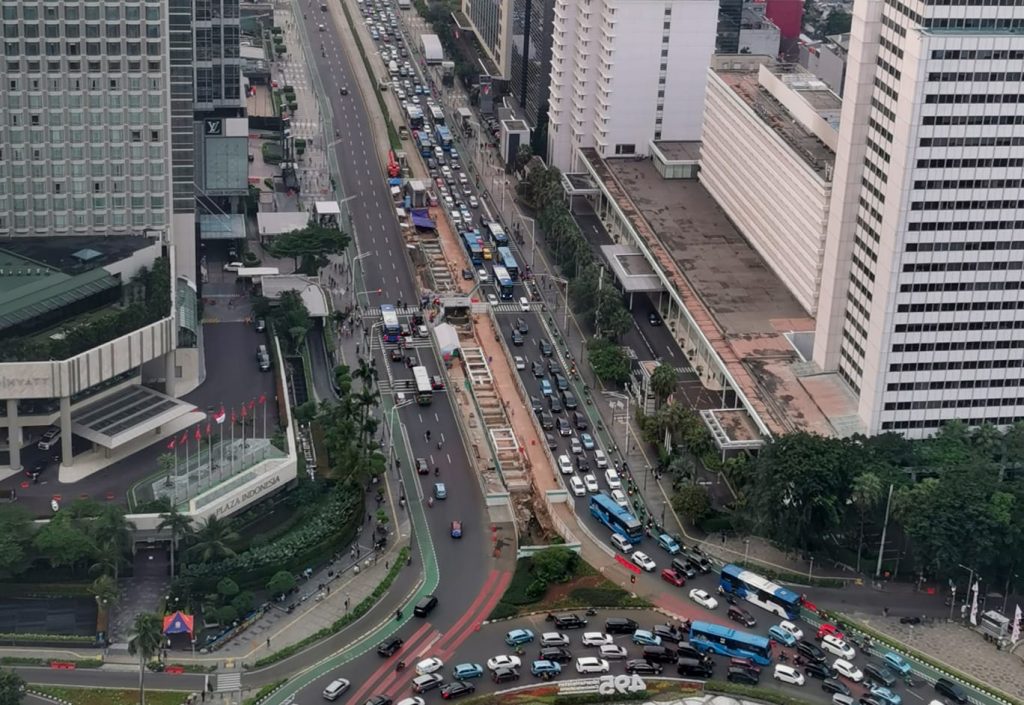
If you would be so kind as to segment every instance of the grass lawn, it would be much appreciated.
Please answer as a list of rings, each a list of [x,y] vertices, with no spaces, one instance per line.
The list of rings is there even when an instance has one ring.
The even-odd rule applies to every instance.
[[[138,689],[127,690],[115,689],[58,687],[52,686],[33,686],[32,689],[69,702],[75,705],[139,705]],[[146,705],[181,705],[190,693],[183,691],[160,691],[146,689]]]

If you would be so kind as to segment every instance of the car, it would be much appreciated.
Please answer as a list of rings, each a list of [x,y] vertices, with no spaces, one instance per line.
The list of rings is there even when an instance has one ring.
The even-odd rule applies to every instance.
[[[522,335],[517,330],[513,328],[511,332],[511,341],[514,346],[522,346],[524,343],[524,339]]]
[[[326,686],[322,694],[323,698],[329,701],[337,700],[340,696],[348,690],[350,686],[350,681],[344,678],[339,678],[334,680]]]
[[[423,693],[437,688],[444,684],[443,677],[438,673],[429,673],[414,678],[412,682],[412,688],[415,693]]]
[[[608,661],[597,657],[586,656],[577,658],[575,665],[578,674],[604,673],[608,673],[610,669]]]
[[[656,542],[658,546],[672,555],[678,554],[680,550],[679,544],[670,535],[663,533],[658,535]]]
[[[844,640],[845,636],[844,634],[836,625],[825,622],[817,629],[817,640],[821,641],[825,635],[832,635]]]
[[[456,681],[443,687],[440,692],[442,699],[448,700],[453,699],[474,693],[476,688],[473,684],[463,681]]]
[[[517,371],[521,371],[526,369],[526,363],[525,359],[521,356],[514,356],[514,361],[515,367]]]
[[[803,639],[803,631],[796,625],[793,622],[784,620],[777,625],[779,629],[790,634],[798,641]]]
[[[468,200],[470,207],[474,209],[478,208],[480,204],[477,198],[473,195],[471,195]]]
[[[663,580],[675,586],[680,587],[684,586],[686,582],[686,578],[678,573],[673,568],[664,568],[661,572],[661,576]]]
[[[641,551],[635,551],[632,555],[631,559],[633,563],[648,572],[652,572],[656,570],[656,564],[647,554]]]
[[[599,657],[608,660],[621,660],[627,658],[628,653],[625,647],[614,644],[605,644],[599,647]]]
[[[611,498],[621,507],[628,510],[630,508],[628,500],[625,494],[621,489],[613,489],[610,494]]]
[[[426,701],[422,697],[416,696],[411,696],[398,701],[397,705],[425,705]]]
[[[415,461],[417,473],[420,475],[425,475],[429,474],[429,468],[427,462],[424,458],[416,458]]]
[[[433,375],[430,379],[431,387],[432,390],[442,390],[445,388],[445,384],[441,376],[437,375]]]
[[[496,683],[500,683],[518,680],[520,677],[519,670],[512,668],[500,668],[493,671],[491,675],[492,681]]]
[[[569,488],[573,495],[579,497],[587,495],[587,489],[583,481],[578,476],[574,475],[569,478]]]
[[[542,647],[557,646],[569,646],[570,641],[569,637],[565,634],[560,632],[546,632],[541,635],[540,643]]]
[[[531,665],[531,674],[537,677],[548,679],[555,677],[561,673],[561,666],[558,662],[542,659],[533,661]]]
[[[603,451],[597,448],[594,452],[595,463],[599,469],[605,469],[608,465],[607,458]]]
[[[834,679],[838,674],[831,666],[824,662],[808,662],[804,664],[804,672],[808,677],[812,677],[824,680],[830,678]]]
[[[797,643],[796,648],[797,652],[809,661],[825,662],[827,654],[816,645],[805,640],[803,640]]]
[[[588,433],[580,433],[580,440],[585,450],[595,450],[596,444],[592,435]]]
[[[567,378],[560,372],[554,373],[555,384],[556,388],[560,391],[564,391],[569,388],[569,384]]]
[[[563,437],[567,437],[571,436],[572,432],[571,426],[569,424],[564,418],[559,417],[556,421],[557,428],[559,435]]]
[[[887,705],[901,705],[902,701],[902,697],[891,689],[883,686],[874,685],[870,687],[870,693]]]
[[[543,377],[545,373],[543,365],[539,362],[535,361],[531,363],[531,370],[534,377],[539,379]]]
[[[505,637],[505,643],[510,646],[515,646],[533,642],[535,637],[532,630],[524,628],[519,628],[508,631]]]
[[[526,321],[522,318],[517,318],[514,326],[521,334],[525,335],[529,333],[529,327]]]
[[[661,646],[661,638],[650,631],[643,629],[637,629],[633,634],[631,638],[633,643],[639,645],[646,645]]]
[[[261,318],[256,320],[255,329],[257,333],[266,331],[266,325],[265,320]]]
[[[960,705],[966,705],[968,701],[967,695],[961,686],[945,678],[940,677],[936,681],[934,685],[936,692],[953,701]]]
[[[553,389],[550,382],[547,378],[541,378],[539,382],[539,388],[542,395],[546,397],[549,397],[553,395]]]
[[[521,667],[521,661],[518,656],[502,654],[493,657],[487,661],[487,670],[494,671],[501,668],[513,668],[517,669]]]
[[[625,669],[626,673],[640,675],[658,675],[662,672],[663,668],[661,664],[649,662],[643,659],[630,659],[625,665]]]
[[[828,693],[839,694],[847,696],[851,695],[851,689],[844,682],[832,677],[822,679],[821,689]]]
[[[856,652],[854,648],[849,645],[842,639],[832,634],[825,634],[821,640],[820,645],[823,650],[832,654],[851,661],[855,658]]]
[[[487,293],[487,299],[488,303],[492,306],[497,306],[499,302],[497,296],[492,293]]]
[[[749,685],[758,685],[759,681],[759,674],[746,668],[735,667],[731,667],[728,671],[726,679],[731,682]]]
[[[718,604],[716,599],[703,590],[701,589],[695,588],[689,591],[689,598],[697,604],[707,609],[716,609]]]
[[[438,482],[434,484],[433,494],[435,498],[439,500],[443,500],[447,498],[447,492],[446,487],[444,482]]]
[[[450,534],[452,538],[461,538],[463,530],[462,522],[458,520],[453,520],[450,524]]]
[[[554,623],[558,629],[580,629],[586,627],[587,621],[574,613],[555,614]]]
[[[662,320],[657,312],[651,311],[648,315],[648,320],[650,325],[656,327],[662,325]]]
[[[568,648],[562,647],[545,647],[540,649],[539,656],[539,660],[548,660],[563,664],[569,663],[572,659],[572,653]]]
[[[589,473],[590,469],[589,464],[585,456],[581,454],[575,457],[575,463],[577,471],[584,473]]]
[[[442,660],[437,657],[429,657],[422,660],[416,664],[415,670],[418,675],[422,675],[434,673],[442,669],[444,665]]]
[[[473,280],[474,278],[473,269],[462,269],[461,275],[463,280]]]
[[[605,620],[605,631],[609,634],[631,634],[639,628],[639,624],[633,619],[622,617],[612,617]]]
[[[581,641],[583,645],[598,647],[605,644],[609,644],[613,643],[613,637],[609,634],[601,632],[587,632],[582,635]]]
[[[530,303],[526,297],[520,297],[519,302],[520,310],[527,313],[530,309]]]
[[[538,345],[541,353],[544,357],[552,357],[554,352],[553,346],[551,344],[548,340],[543,338],[538,341]]]
[[[466,680],[481,677],[484,671],[480,664],[469,662],[454,666],[451,677],[455,680]]]
[[[748,611],[737,605],[730,605],[727,611],[727,617],[731,620],[739,623],[749,628],[752,628],[756,626],[756,620]]]
[[[544,435],[547,446],[551,450],[555,450],[558,446],[558,442],[554,435],[549,433],[545,433]]]
[[[558,466],[561,473],[567,475],[571,475],[574,473],[572,462],[567,454],[560,454],[557,459]]]
[[[540,414],[544,409],[543,403],[538,397],[534,396],[530,396],[530,400],[532,411],[536,414]]]
[[[40,450],[47,451],[54,447],[61,438],[61,428],[54,426],[50,426],[43,434],[37,444],[37,448]]]
[[[404,643],[403,639],[397,636],[392,636],[379,644],[376,650],[379,655],[386,658],[395,654],[401,647]]]
[[[622,486],[620,477],[617,471],[614,468],[610,468],[605,471],[605,479],[610,489],[621,489]]]
[[[224,264],[222,268],[224,272],[233,272],[237,273],[240,269],[244,268],[243,263],[235,261],[237,262],[228,262]]]
[[[385,695],[376,695],[371,697],[365,701],[364,705],[392,705],[392,699]]]
[[[580,455],[584,452],[583,447],[578,438],[573,437],[575,438],[571,438],[570,445],[570,449],[572,453],[576,455]]]
[[[775,680],[794,685],[803,686],[805,683],[805,676],[791,666],[782,663],[774,665],[773,676]]]
[[[897,679],[894,673],[882,664],[874,663],[867,663],[864,668],[865,679],[870,682],[888,687],[892,687],[896,684]]]
[[[839,675],[858,683],[864,680],[864,674],[860,669],[850,662],[840,658],[833,662],[832,667]]]
[[[911,666],[909,662],[905,660],[902,656],[894,652],[888,651],[881,657],[886,666],[905,676],[911,672]]]
[[[768,638],[784,646],[788,647],[795,646],[797,639],[789,632],[784,630],[777,625],[772,625],[768,630]]]

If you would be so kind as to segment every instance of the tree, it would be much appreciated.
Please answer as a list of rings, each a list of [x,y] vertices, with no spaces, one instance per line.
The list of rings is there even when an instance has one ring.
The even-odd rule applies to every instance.
[[[852,17],[849,13],[839,10],[832,10],[829,14],[825,22],[825,26],[822,35],[827,36],[849,33],[852,22]]]
[[[306,228],[281,234],[275,237],[269,248],[272,254],[279,257],[292,257],[297,270],[300,258],[309,258],[314,264],[315,269],[305,273],[314,274],[329,261],[327,255],[343,253],[350,241],[349,236],[337,229],[323,227],[311,222]]]
[[[598,292],[598,305],[595,312],[595,326],[602,336],[612,340],[617,340],[633,327],[633,320],[622,300],[621,293],[613,286],[607,285]]]
[[[312,327],[312,321],[299,293],[295,291],[285,291],[280,295],[277,306],[270,308],[268,316],[277,330],[286,333],[286,343],[291,351],[298,351],[307,334]]]
[[[225,598],[231,598],[239,594],[240,589],[237,583],[229,577],[224,577],[217,583],[217,591],[219,595]]]
[[[162,531],[169,530],[171,534],[171,575],[172,581],[175,574],[176,552],[179,541],[185,537],[186,541],[193,533],[192,518],[181,513],[173,505],[169,510],[161,515],[157,530]]]
[[[533,156],[532,146],[529,144],[521,144],[518,149],[514,161],[514,170],[521,174],[529,163]]]
[[[132,544],[132,532],[135,527],[133,523],[127,520],[123,508],[116,505],[105,505],[89,523],[97,555],[105,557],[108,564],[112,566],[112,573],[115,583],[118,579],[120,567],[128,562],[125,557],[130,551]]]
[[[652,373],[650,379],[650,386],[652,391],[660,404],[664,403],[677,390],[678,384],[678,371],[670,365],[662,363],[657,366]]]
[[[673,497],[672,504],[674,509],[696,525],[711,513],[711,504],[708,492],[703,486],[692,484],[683,486]]]
[[[884,491],[884,486],[879,476],[872,472],[864,472],[854,478],[850,499],[859,516],[859,528],[857,550],[857,561],[856,570],[860,571],[862,550],[864,545],[865,526],[868,513],[877,508],[882,498]]]
[[[239,536],[233,529],[229,521],[223,520],[214,515],[210,515],[196,534],[195,544],[189,549],[189,555],[205,563],[211,562],[236,554],[229,544],[239,540]]]
[[[128,642],[129,654],[139,656],[139,697],[140,705],[145,705],[144,677],[146,668],[146,663],[159,653],[163,641],[162,620],[159,615],[152,613],[142,613],[136,616]]]
[[[595,338],[588,341],[587,347],[590,358],[590,363],[595,374],[603,381],[619,385],[628,381],[630,372],[629,359],[623,347],[602,338]]]
[[[29,566],[33,534],[32,518],[29,512],[23,508],[15,505],[0,506],[0,577],[5,577],[21,573]]]
[[[69,567],[73,569],[93,557],[96,548],[92,539],[70,513],[60,512],[48,523],[41,527],[34,539],[33,544],[36,550],[45,556],[53,567]]]
[[[285,595],[295,588],[296,584],[294,576],[289,571],[279,571],[273,575],[266,585],[267,590],[273,595]]]
[[[12,670],[0,669],[0,705],[20,705],[23,699],[26,688],[26,683],[22,677]]]
[[[564,583],[569,581],[574,574],[580,558],[574,551],[562,546],[552,546],[536,553],[532,557],[532,571],[535,579],[545,583]]]

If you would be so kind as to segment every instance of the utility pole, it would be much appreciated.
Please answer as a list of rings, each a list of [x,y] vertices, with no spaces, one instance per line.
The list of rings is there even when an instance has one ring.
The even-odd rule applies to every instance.
[[[598,298],[597,307],[595,313],[595,331],[596,337],[600,337],[600,316],[601,292],[603,285],[604,268],[600,267],[599,271]]]
[[[876,565],[875,577],[877,578],[881,572],[887,528],[889,517],[894,486],[890,484],[886,506],[885,515],[883,523],[883,527],[880,540],[880,545],[878,559]]]

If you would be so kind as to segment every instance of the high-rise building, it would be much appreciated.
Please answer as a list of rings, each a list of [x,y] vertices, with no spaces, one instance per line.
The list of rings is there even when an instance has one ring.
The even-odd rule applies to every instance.
[[[513,0],[463,0],[462,7],[463,13],[468,19],[483,51],[492,62],[497,71],[497,77],[503,79],[508,77],[512,43],[512,24]]]
[[[195,68],[195,111],[207,111],[219,109],[239,110],[243,106],[241,77],[239,0],[194,0]]]
[[[700,140],[707,69],[714,51],[718,13],[718,0],[555,0],[551,67],[548,143],[548,161],[561,168],[569,167],[574,148],[594,147],[602,157],[649,154],[651,141],[689,141]]]
[[[859,398],[858,413],[868,433],[892,431],[912,436],[927,435],[949,420],[1006,425],[1024,417],[1024,399],[1017,396],[1024,384],[1024,310],[1020,275],[1024,265],[1020,187],[1024,156],[1024,128],[1019,110],[1024,88],[1024,11],[1020,2],[965,2],[856,0],[854,10],[813,360],[825,370],[836,370]]]
[[[532,128],[537,128],[542,111],[549,98],[549,81],[551,70],[551,51],[554,15],[554,0],[513,0],[512,38],[510,68],[510,81],[515,99]]]

